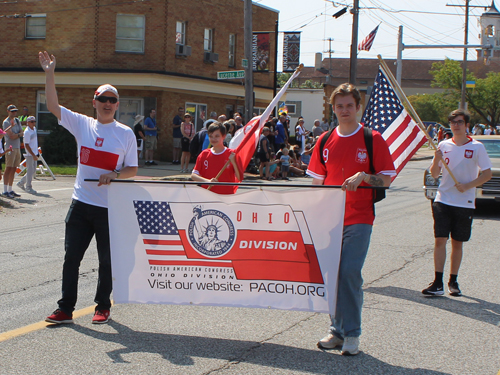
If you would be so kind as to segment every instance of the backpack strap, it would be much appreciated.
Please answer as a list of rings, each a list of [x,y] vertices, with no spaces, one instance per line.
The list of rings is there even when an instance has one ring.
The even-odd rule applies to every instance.
[[[323,165],[324,166],[325,166],[325,162],[323,156],[323,150],[328,139],[332,133],[334,129],[330,129],[321,139],[320,144],[320,160]]]
[[[375,169],[373,163],[373,138],[372,129],[366,126],[363,126],[364,135],[365,147],[366,147],[369,159],[370,168],[371,174],[375,174]]]

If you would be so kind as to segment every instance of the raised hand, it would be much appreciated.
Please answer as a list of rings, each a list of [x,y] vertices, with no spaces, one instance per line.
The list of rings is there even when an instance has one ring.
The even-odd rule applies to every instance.
[[[39,58],[40,64],[42,68],[46,73],[50,72],[54,72],[56,64],[56,59],[54,55],[50,55],[45,51],[43,52],[39,52]]]

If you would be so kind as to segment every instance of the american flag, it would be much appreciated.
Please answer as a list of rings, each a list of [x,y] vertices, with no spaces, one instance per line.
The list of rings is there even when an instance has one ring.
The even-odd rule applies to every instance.
[[[195,266],[202,265],[231,267],[231,263],[222,261],[215,262],[210,260],[204,261],[197,259],[188,259],[187,255],[182,244],[178,229],[168,202],[154,201],[133,201],[139,227],[143,240],[144,249],[148,256],[149,265],[180,265]]]
[[[379,26],[377,26],[365,39],[358,44],[358,50],[361,51],[363,50],[368,51],[370,50],[373,44]]]
[[[384,71],[380,67],[370,97],[369,102],[360,121],[365,125],[381,133],[388,144],[395,168],[398,174],[410,159],[426,141],[426,137],[415,122],[407,112],[392,87]]]

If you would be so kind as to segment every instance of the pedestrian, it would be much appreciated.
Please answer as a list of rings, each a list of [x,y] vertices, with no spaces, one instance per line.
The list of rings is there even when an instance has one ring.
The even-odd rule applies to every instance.
[[[24,134],[20,121],[17,117],[18,108],[12,104],[7,107],[8,116],[3,123],[3,128],[6,133],[5,142],[5,150],[9,149],[5,157],[4,188],[3,196],[7,198],[17,198],[21,196],[13,191],[13,183],[16,169],[21,161],[21,155],[20,151],[21,139]]]
[[[144,118],[145,117],[139,114],[135,116],[134,127],[134,132],[136,139],[137,145],[137,149],[138,161],[142,150],[144,150],[145,134],[144,134],[142,122]]]
[[[212,147],[208,149],[203,150],[197,158],[196,163],[191,175],[192,180],[202,182],[236,182],[241,181],[241,174],[235,159],[235,155],[234,150],[225,147],[223,143],[224,142],[226,129],[224,125],[218,122],[211,123],[207,130]],[[237,186],[226,185],[228,186],[213,186],[209,189],[213,192],[220,194],[233,194],[237,191]],[[201,185],[206,189],[210,185]],[[223,171],[221,175],[217,177],[220,171]],[[228,159],[230,163],[226,166]]]
[[[46,81],[45,87],[46,103],[48,110],[57,117],[59,124],[66,128],[76,139],[79,148],[78,169],[72,197],[73,199],[66,218],[65,241],[65,253],[62,278],[62,297],[58,302],[58,308],[46,318],[47,322],[58,324],[73,322],[72,316],[77,299],[79,267],[85,253],[95,234],[99,263],[97,289],[95,297],[96,307],[92,323],[99,324],[108,322],[110,314],[112,284],[108,210],[108,186],[114,179],[135,177],[138,168],[136,139],[131,128],[116,121],[114,117],[119,105],[119,95],[116,88],[108,84],[100,86],[95,92],[92,103],[97,115],[96,119],[71,111],[60,105],[55,85],[55,76],[56,58],[46,52],[39,52],[39,61],[45,73]],[[89,179],[98,179],[99,183],[87,181]]]
[[[191,156],[190,149],[190,144],[192,140],[195,135],[195,131],[194,124],[190,121],[192,121],[192,117],[190,113],[185,113],[184,117],[183,115],[184,120],[181,125],[181,133],[183,137],[181,143],[182,148],[181,163],[181,170],[180,168],[181,173],[186,173],[188,172],[190,157]]]
[[[466,130],[469,125],[470,115],[467,111],[460,109],[451,112],[448,118],[453,137],[440,143],[433,159],[430,169],[432,177],[436,179],[442,174],[436,197],[432,205],[435,241],[434,250],[434,260],[435,280],[421,292],[425,295],[444,295],[443,276],[446,257],[446,245],[451,233],[450,277],[448,284],[448,291],[451,296],[462,296],[457,279],[463,252],[463,243],[470,239],[475,203],[475,193],[476,187],[488,181],[492,177],[491,162],[483,144],[467,136]],[[458,183],[455,183],[443,163],[447,164]]]
[[[312,129],[312,134],[314,138],[319,137],[324,131],[322,127],[320,125],[320,120],[316,119],[314,122]],[[304,149],[303,147],[302,149]]]
[[[330,102],[340,124],[330,133],[324,133],[319,139],[313,151],[307,172],[313,179],[313,185],[340,185],[346,193],[344,221],[341,255],[338,276],[336,311],[331,317],[331,325],[329,334],[318,342],[317,346],[326,350],[342,346],[342,355],[355,355],[359,353],[359,337],[361,333],[361,319],[363,295],[362,284],[362,269],[368,250],[374,217],[374,195],[372,189],[358,189],[359,186],[389,186],[391,179],[396,173],[387,144],[379,132],[364,129],[357,121],[357,113],[360,108],[360,93],[354,85],[347,83],[338,86],[331,95]],[[365,136],[373,142],[373,171],[372,173],[365,142]],[[323,148],[319,147],[321,140],[327,135],[329,135]]]
[[[37,162],[39,156],[38,147],[37,130],[35,126],[36,124],[36,118],[33,116],[29,116],[27,119],[27,127],[24,133],[25,154],[26,164],[26,173],[23,177],[17,184],[21,189],[31,194],[35,194],[37,193],[32,187],[32,181],[36,171]]]
[[[279,115],[279,119],[275,127],[275,133],[274,148],[276,153],[284,147],[285,147],[287,141],[285,127],[284,125],[286,121],[286,114],[287,113],[283,112]]]
[[[271,155],[271,147],[268,139],[269,131],[268,127],[264,126],[262,130],[262,134],[260,136],[256,152],[257,156],[260,161],[259,170],[259,176],[261,179],[270,180],[270,170],[269,166]],[[266,168],[265,171],[265,178],[264,175],[264,168]]]
[[[285,180],[290,180],[287,176],[290,166],[290,162],[289,149],[285,147],[282,150],[282,154],[280,157],[281,170],[282,174],[282,179]]]
[[[145,160],[145,165],[158,165],[154,160],[154,152],[157,148],[157,141],[158,129],[156,123],[156,110],[151,108],[150,115],[146,119],[144,125],[144,132],[146,137],[145,144],[145,156],[146,162]]]
[[[178,111],[176,115],[173,119],[173,158],[172,165],[180,165],[180,160],[182,149],[182,131],[181,133],[182,116],[184,112],[184,107],[178,107]]]
[[[0,127],[0,182],[2,179],[2,161],[4,156],[6,152],[3,147],[2,140],[7,133],[2,129]],[[11,151],[11,148],[8,149]]]
[[[327,118],[324,117],[322,120],[322,124],[321,122],[320,126],[323,130],[323,132],[325,132],[329,131],[330,127],[330,123],[328,122]]]

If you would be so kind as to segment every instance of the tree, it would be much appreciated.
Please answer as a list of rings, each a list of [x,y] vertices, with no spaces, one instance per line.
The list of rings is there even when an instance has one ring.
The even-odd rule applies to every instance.
[[[408,99],[418,114],[422,121],[433,121],[445,124],[448,122],[447,117],[452,110],[456,108],[456,101],[454,97],[446,93],[436,93],[434,94],[419,94],[408,97]]]
[[[292,73],[278,73],[277,76],[277,86],[279,87],[283,87],[290,78],[292,75]],[[298,81],[294,79],[290,85],[289,87],[299,87],[298,82]]]
[[[473,116],[476,114],[485,123],[495,127],[500,121],[500,90],[498,90],[500,83],[500,73],[489,72],[486,78],[482,79],[477,79],[473,73],[467,70],[466,76],[468,81],[476,81],[476,88],[466,89],[466,101],[468,102],[470,111]],[[434,78],[432,86],[446,89],[446,93],[459,103],[462,83],[462,69],[459,61],[447,59],[442,63],[434,63],[430,72]]]

